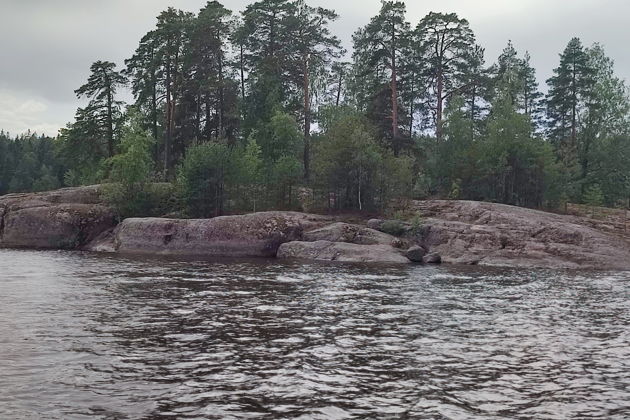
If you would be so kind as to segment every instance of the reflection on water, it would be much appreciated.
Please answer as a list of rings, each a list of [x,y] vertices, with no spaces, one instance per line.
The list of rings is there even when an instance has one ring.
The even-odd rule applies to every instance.
[[[0,418],[158,418],[265,418],[343,419],[348,418],[549,419],[630,417],[630,283],[628,274],[442,268],[283,264],[272,261],[238,261],[204,262],[125,259],[78,253],[0,250]]]

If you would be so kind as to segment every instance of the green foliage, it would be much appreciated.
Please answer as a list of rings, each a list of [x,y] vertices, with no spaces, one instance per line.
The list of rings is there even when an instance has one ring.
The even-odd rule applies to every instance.
[[[113,204],[122,217],[126,217],[150,214],[152,210],[151,195],[148,188],[151,179],[153,164],[150,152],[153,142],[148,132],[143,129],[140,116],[133,110],[129,116],[128,123],[123,129],[123,134],[120,145],[121,153],[111,158],[107,162],[111,168],[110,177],[111,184],[107,185],[105,192],[108,201]]]
[[[411,223],[411,232],[415,235],[419,234],[425,222],[425,220],[417,213],[412,216],[410,223]]]
[[[374,16],[366,26],[358,30],[353,36],[354,46],[353,58],[356,70],[352,87],[356,102],[360,109],[367,111],[367,117],[383,139],[395,150],[401,149],[399,132],[403,129],[400,116],[399,106],[402,110],[398,94],[399,84],[399,74],[403,73],[406,68],[403,61],[405,56],[404,51],[409,51],[410,35],[410,25],[406,19],[406,7],[404,2],[396,1],[382,1],[378,15]]]
[[[426,108],[431,114],[435,109],[435,115],[429,117],[432,121],[435,128],[435,136],[440,141],[443,137],[443,114],[446,104],[445,99],[454,92],[465,89],[466,85],[470,83],[470,69],[476,68],[478,58],[469,53],[475,50],[475,36],[466,19],[462,19],[455,13],[441,13],[431,12],[419,22],[414,34],[415,55],[420,58],[420,73],[426,76],[426,80],[421,84],[429,86],[425,93]]]
[[[233,195],[236,202],[236,207],[243,210],[254,211],[264,206],[262,195],[263,195],[265,183],[263,179],[264,173],[264,169],[262,157],[262,151],[260,147],[256,142],[253,136],[250,136],[249,140],[242,151],[235,153],[235,158],[233,164],[236,174],[236,189]]]
[[[303,138],[298,125],[295,120],[291,115],[280,111],[276,111],[266,128],[267,138],[262,137],[259,141],[263,154],[263,158],[267,161],[274,161],[286,156],[296,156],[300,151]]]
[[[555,177],[556,166],[553,152],[546,142],[531,137],[531,128],[529,118],[525,115],[516,112],[509,97],[505,96],[499,98],[493,109],[493,114],[488,124],[488,138],[481,142],[475,152],[480,172],[472,181],[474,198],[530,207],[541,207],[548,201],[553,201],[554,197],[549,197],[546,193],[550,191],[546,188],[547,183]]]
[[[93,63],[90,69],[91,73],[86,84],[83,85],[75,91],[78,98],[86,97],[91,99],[84,111],[96,126],[99,137],[103,138],[107,146],[107,157],[114,157],[116,142],[116,134],[117,126],[121,124],[122,117],[121,108],[122,103],[115,98],[117,88],[126,84],[126,78],[119,72],[115,70],[116,64],[111,62],[98,61]]]
[[[452,200],[456,200],[460,198],[462,194],[461,187],[461,181],[460,179],[456,179],[452,182],[451,187],[448,196],[448,198]]]
[[[224,209],[225,194],[226,184],[233,179],[230,171],[233,160],[233,154],[225,144],[217,143],[206,143],[190,148],[178,171],[177,183],[179,192],[187,215],[194,217],[207,217],[221,215]]]
[[[388,220],[382,223],[380,230],[383,232],[395,236],[401,236],[406,233],[407,229],[403,222],[396,220]]]
[[[547,97],[549,123],[549,133],[552,140],[559,146],[565,146],[562,157],[566,162],[575,158],[574,154],[577,140],[578,124],[583,105],[588,100],[594,80],[593,70],[589,63],[588,55],[578,38],[573,38],[561,55],[559,65],[554,71],[554,75],[548,80],[549,90]]]
[[[25,134],[15,138],[10,138],[8,134],[0,131],[0,195],[11,192],[43,191],[58,188],[61,184],[59,177],[62,169],[55,151],[55,142],[51,138],[30,133]]]
[[[40,172],[40,176],[34,181],[32,186],[32,190],[37,192],[40,191],[47,191],[54,190],[60,187],[60,183],[58,177],[54,173],[51,167],[43,164],[39,172]]]
[[[400,194],[410,193],[413,177],[411,158],[405,156],[396,157],[379,145],[374,136],[374,132],[365,119],[355,112],[347,112],[340,110],[341,115],[334,117],[330,127],[315,143],[315,172],[318,185],[323,189],[335,195],[337,208],[362,209],[386,208],[388,199]]]
[[[293,198],[293,194],[292,187],[298,184],[302,174],[302,166],[300,162],[297,158],[290,156],[284,156],[280,158],[271,166],[269,175],[270,183],[276,193],[276,202],[278,206],[284,207],[288,205],[290,208]]]
[[[587,205],[592,206],[602,206],[604,203],[604,196],[601,187],[597,184],[593,184],[586,188],[583,194],[582,198],[582,202]]]
[[[354,34],[353,64],[332,61],[340,55],[339,41],[329,29],[337,16],[334,11],[309,5],[303,0],[261,0],[247,6],[239,18],[217,1],[210,1],[196,14],[170,8],[158,15],[156,26],[143,36],[122,73],[109,61],[94,62],[88,81],[75,92],[90,102],[77,110],[74,120],[54,139],[27,134],[13,138],[0,131],[0,194],[108,182],[108,196],[123,216],[157,214],[180,210],[189,216],[204,217],[230,212],[295,207],[298,201],[316,209],[381,211],[410,199],[439,198],[485,200],[529,207],[556,207],[570,201],[600,202],[608,206],[626,205],[630,196],[630,96],[626,83],[615,74],[614,63],[599,43],[586,48],[577,37],[568,43],[550,80],[547,98],[540,93],[529,53],[520,54],[510,41],[495,64],[486,65],[484,49],[477,43],[468,21],[453,13],[429,13],[412,29],[402,1],[382,1],[379,13]],[[129,78],[135,106],[126,116],[116,94]],[[160,180],[173,180],[177,168],[177,200],[170,184],[154,184]]]

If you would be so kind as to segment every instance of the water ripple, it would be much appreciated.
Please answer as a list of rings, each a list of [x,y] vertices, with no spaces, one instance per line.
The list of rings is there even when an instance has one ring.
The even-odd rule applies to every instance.
[[[598,273],[540,270],[525,271],[472,268],[373,267],[348,265],[278,264],[274,261],[172,261],[108,257],[78,253],[0,250],[0,418],[203,419],[352,419],[373,418],[410,419],[621,419],[630,417],[630,285],[627,273]]]

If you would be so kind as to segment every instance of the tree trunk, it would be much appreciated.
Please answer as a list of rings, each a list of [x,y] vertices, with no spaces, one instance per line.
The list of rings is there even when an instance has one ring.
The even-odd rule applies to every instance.
[[[164,146],[164,176],[168,181],[169,169],[170,156],[171,138],[171,126],[172,128],[171,121],[172,117],[171,113],[172,109],[171,104],[171,71],[170,60],[167,60],[166,67],[166,132]]]
[[[471,122],[470,135],[471,142],[474,142],[474,138],[476,111],[476,102],[477,90],[476,85],[473,85],[472,91],[471,104],[471,111],[470,118]]]
[[[397,80],[396,46],[395,29],[394,24],[392,24],[392,44],[391,73],[392,71],[391,80],[391,90],[392,112],[392,133],[393,141],[396,142],[398,135],[398,103]],[[394,148],[395,152],[398,150],[397,144]]]
[[[195,128],[195,143],[197,143],[199,138],[200,138],[201,132],[201,103],[202,99],[201,94],[201,89],[198,89],[197,93],[196,102]]]
[[[153,138],[157,141],[158,137],[158,122],[157,85],[157,78],[154,70],[152,73],[152,90],[151,95],[152,95],[151,99],[152,125]]]
[[[177,81],[178,83],[179,49],[179,45],[175,54],[173,73],[172,81],[173,81],[172,95],[171,108],[172,106],[171,119],[171,138],[172,146],[176,146],[175,137],[176,116],[178,95],[178,88]],[[171,157],[176,154],[173,151],[178,149],[176,147],[172,147],[171,151],[173,152],[171,155]],[[173,165],[174,161],[175,160],[171,159],[169,171]]]
[[[310,178],[310,134],[311,128],[310,105],[310,85],[309,62],[308,54],[303,57],[303,71],[304,109],[304,157],[303,155],[304,163],[304,179],[308,182]]]
[[[109,157],[114,157],[114,149],[113,126],[113,99],[111,91],[111,82],[106,89],[108,89],[107,98],[107,129],[108,151]]]
[[[337,91],[336,102],[336,107],[338,107],[340,103],[341,92],[342,88],[343,79],[344,73],[343,75],[343,71],[342,67],[339,71],[339,78]]]
[[[223,73],[223,55],[221,50],[219,49],[218,55],[219,89],[219,110],[218,115],[219,119],[218,124],[218,137],[224,137],[224,91],[223,80],[224,82]],[[220,33],[217,33],[217,39],[221,39],[220,37]]]
[[[244,46],[241,42],[240,49],[240,68],[241,88],[241,96],[243,101],[245,101],[245,91],[244,70]]]
[[[572,111],[571,120],[571,145],[573,149],[576,145],[577,133],[577,87],[576,82],[577,84],[576,65],[574,61],[573,65],[572,80],[572,108],[571,113]]]
[[[414,112],[414,86],[415,72],[412,72],[411,82],[410,83],[411,87],[410,98],[410,105],[409,103],[410,108],[409,117],[410,115],[409,132],[409,137],[413,137]]]
[[[442,138],[443,131],[442,127],[443,123],[442,118],[443,120],[443,76],[441,68],[438,72],[437,83],[437,98],[436,121],[436,137],[439,143]]]
[[[210,93],[206,93],[205,116],[206,119],[205,124],[205,137],[207,141],[211,140],[212,136],[212,128],[210,124],[211,118],[211,100]]]

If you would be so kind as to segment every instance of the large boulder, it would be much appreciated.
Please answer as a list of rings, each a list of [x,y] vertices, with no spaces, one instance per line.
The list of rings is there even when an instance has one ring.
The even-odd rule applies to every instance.
[[[104,231],[114,226],[116,222],[114,212],[100,200],[100,189],[97,185],[92,187],[70,188],[50,192],[29,194],[12,194],[0,197],[0,247],[33,248],[66,249],[76,249],[82,247]]]
[[[120,253],[174,255],[213,257],[274,257],[279,246],[285,242],[301,240],[303,231],[321,226],[328,220],[321,216],[292,212],[264,212],[244,215],[218,217],[211,219],[197,219],[193,220],[148,218],[134,218],[124,220],[113,233],[113,249]],[[97,246],[104,248],[107,246],[101,243]]]
[[[424,247],[415,245],[410,247],[409,247],[405,253],[406,256],[410,261],[415,262],[423,262],[423,258],[427,255],[427,251]]]
[[[388,245],[362,245],[343,242],[320,241],[312,242],[302,242],[298,241],[285,243],[280,246],[277,253],[277,257],[283,259],[300,259],[316,261],[331,261],[361,263],[406,264],[410,262],[400,251],[393,247]]]
[[[303,241],[313,242],[318,241],[343,242],[364,245],[391,245],[396,239],[394,236],[362,226],[340,222],[337,222],[305,233],[303,236]]]

